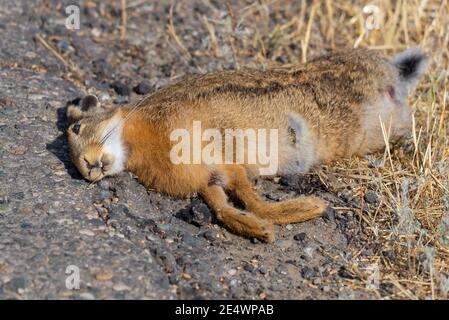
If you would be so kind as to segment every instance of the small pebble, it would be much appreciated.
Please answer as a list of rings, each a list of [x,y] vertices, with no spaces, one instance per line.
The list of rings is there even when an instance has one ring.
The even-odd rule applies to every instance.
[[[256,238],[251,238],[250,240],[252,244],[257,244],[261,242]]]
[[[353,277],[351,273],[343,266],[339,268],[338,275],[343,278],[350,279],[354,278]]]
[[[108,270],[103,270],[105,271],[98,272],[95,276],[95,277],[97,281],[108,281],[112,279],[113,275],[112,271]]]
[[[263,266],[259,268],[259,272],[264,275],[268,273],[268,271],[266,267]]]
[[[306,233],[303,232],[295,235],[293,236],[294,240],[299,241],[303,241],[305,240],[307,236]]]
[[[310,246],[308,246],[304,248],[304,251],[307,255],[308,256],[311,258],[313,257],[314,248]]]
[[[113,290],[116,291],[120,291],[118,292],[125,291],[130,291],[131,289],[130,287],[122,283],[118,283],[113,286]]]
[[[19,292],[19,290],[24,290],[27,285],[27,279],[23,277],[16,277],[6,284],[6,285],[10,290],[14,291]]]
[[[369,162],[369,167],[372,168],[380,168],[384,167],[385,164],[383,160],[381,159],[376,159]]]
[[[198,243],[198,240],[190,234],[186,233],[187,234],[182,235],[182,242],[188,245],[193,247],[194,246]]]
[[[99,92],[98,99],[99,99],[101,103],[109,103],[111,102],[111,98],[108,92],[101,92],[100,94]]]
[[[111,186],[110,182],[106,179],[104,179],[100,180],[97,184],[98,185],[100,189],[109,191]]]
[[[291,240],[285,240],[279,239],[281,240],[277,240],[274,242],[274,246],[275,245],[281,248],[287,248],[291,246],[292,242]]]
[[[81,294],[80,293],[79,297],[84,300],[94,300],[95,298],[93,294],[86,292]]]
[[[304,266],[301,271],[301,274],[304,279],[308,279],[308,280],[312,278],[314,274],[313,270],[309,267],[308,266]]]
[[[63,40],[59,41],[58,41],[56,45],[58,49],[59,49],[64,52],[74,52],[75,50],[70,44]]]
[[[97,38],[101,36],[101,30],[97,28],[93,28],[91,31],[91,33],[94,37],[98,37]]]
[[[322,217],[323,217],[324,220],[330,222],[335,222],[335,216],[336,210],[331,207],[327,207]]]
[[[129,96],[130,94],[130,90],[123,82],[119,81],[115,81],[111,84],[111,88],[113,88],[116,93],[121,96]]]
[[[177,273],[173,273],[169,275],[168,278],[170,284],[174,285],[178,283],[179,283],[179,275]]]
[[[326,285],[325,285],[323,286],[322,286],[321,290],[326,293],[330,292],[330,286]]]
[[[244,268],[244,270],[252,273],[253,271],[254,273],[255,268],[252,264],[246,263],[243,268]]]
[[[188,280],[190,280],[192,277],[187,273],[182,273],[182,275],[181,275],[183,279]]]
[[[198,227],[204,226],[209,224],[212,220],[212,214],[207,206],[202,202],[198,200],[194,200],[190,206],[178,212],[176,216],[181,219]]]
[[[216,241],[218,237],[218,233],[214,231],[209,230],[205,232],[204,231],[203,237],[212,242]]]
[[[23,223],[19,226],[23,229],[31,229],[32,227],[32,225],[27,223]]]
[[[195,205],[191,207],[192,217],[192,223],[198,226],[202,226],[206,225],[210,223],[212,218],[212,215],[208,207],[203,203],[200,203]]]
[[[89,230],[85,229],[81,229],[80,231],[79,229],[79,233],[83,235],[90,236],[94,236],[95,234],[95,233]]]
[[[140,82],[137,86],[133,88],[133,91],[138,94],[143,95],[150,93],[153,89],[153,86],[147,82],[145,81]]]
[[[375,192],[370,190],[366,192],[364,196],[364,200],[369,204],[373,204],[378,202],[378,194]]]
[[[228,269],[228,273],[230,276],[234,276],[237,272],[237,270],[235,269],[230,269],[229,271]]]
[[[300,254],[300,258],[305,261],[308,262],[312,261],[311,260],[311,256],[310,258],[308,255],[303,255],[305,254],[301,255]]]

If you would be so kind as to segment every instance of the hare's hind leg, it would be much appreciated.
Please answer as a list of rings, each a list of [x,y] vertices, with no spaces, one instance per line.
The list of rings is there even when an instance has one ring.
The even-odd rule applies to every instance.
[[[244,236],[257,238],[267,242],[270,242],[274,240],[274,230],[272,223],[261,219],[251,213],[238,210],[230,205],[227,201],[227,197],[222,187],[217,185],[213,185],[204,188],[200,193],[204,200],[215,213],[218,220],[220,220],[227,228],[236,233]]]
[[[301,197],[276,203],[270,203],[262,200],[254,191],[248,178],[244,166],[228,166],[226,169],[228,179],[229,179],[227,187],[243,202],[248,211],[252,212],[259,217],[270,221],[277,224],[285,224],[305,221],[321,215],[324,211],[326,207],[325,203],[319,198],[308,196]]]

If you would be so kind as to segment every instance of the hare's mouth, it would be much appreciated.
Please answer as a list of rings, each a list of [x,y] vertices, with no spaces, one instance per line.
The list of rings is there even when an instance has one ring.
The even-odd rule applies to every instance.
[[[81,171],[84,172],[85,179],[92,181],[97,181],[108,175],[110,171],[113,166],[113,161],[110,157],[103,153],[100,157],[92,159],[93,158],[86,155],[82,158],[81,165],[83,167]]]

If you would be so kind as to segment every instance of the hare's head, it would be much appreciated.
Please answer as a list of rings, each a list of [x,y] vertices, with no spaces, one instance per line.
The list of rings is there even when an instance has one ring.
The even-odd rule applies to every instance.
[[[386,130],[390,132],[389,138],[394,142],[399,140],[403,137],[410,133],[412,124],[412,110],[408,102],[409,95],[415,88],[427,68],[428,59],[424,53],[418,48],[411,48],[400,53],[388,60],[384,66],[379,65],[378,67],[382,68],[386,67],[385,77],[380,77],[375,81],[379,84],[378,88],[380,95],[375,102],[370,104],[366,110],[365,125],[368,130],[376,128],[377,131],[382,120]]]
[[[124,169],[125,153],[121,136],[123,123],[120,109],[112,110],[106,110],[100,106],[98,99],[94,96],[90,95],[82,99],[78,105],[72,104],[67,107],[67,117],[69,121],[69,126],[67,132],[68,141],[71,159],[84,178],[91,181],[98,181],[104,177],[118,173]]]

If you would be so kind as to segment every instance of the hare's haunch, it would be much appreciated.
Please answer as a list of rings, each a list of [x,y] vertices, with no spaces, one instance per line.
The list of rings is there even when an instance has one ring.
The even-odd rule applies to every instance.
[[[302,197],[284,202],[270,203],[263,200],[254,192],[247,173],[258,174],[270,167],[268,174],[285,174],[308,171],[311,166],[338,158],[369,153],[385,147],[381,124],[390,129],[390,140],[399,139],[410,131],[412,113],[407,103],[408,95],[418,82],[426,67],[427,59],[419,49],[409,49],[390,59],[374,51],[362,49],[354,49],[326,55],[301,65],[261,71],[225,71],[189,77],[146,97],[137,104],[109,110],[103,109],[94,97],[89,96],[82,100],[80,105],[70,105],[67,110],[69,122],[68,139],[72,161],[85,178],[93,182],[127,169],[136,174],[144,185],[173,196],[185,196],[195,193],[200,194],[223,224],[235,233],[268,241],[274,240],[273,224],[284,224],[304,221],[323,214],[326,204],[316,197]],[[216,133],[226,135],[228,130],[240,131],[257,138],[269,136],[265,154],[270,153],[270,163],[263,162],[260,152],[249,162],[258,144],[242,143],[244,161],[238,161],[238,144],[227,150],[226,140],[215,148],[213,158],[221,161],[212,162],[202,159],[211,141],[217,141]],[[183,156],[179,159],[173,159],[183,134],[194,139],[186,142]],[[227,193],[231,193],[243,202],[246,211],[236,209],[227,200]],[[200,140],[195,138],[195,131],[199,131]],[[237,141],[238,135],[230,140]]]

